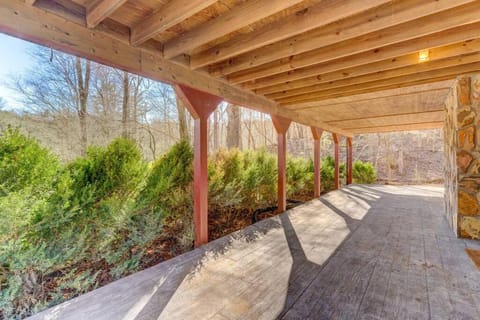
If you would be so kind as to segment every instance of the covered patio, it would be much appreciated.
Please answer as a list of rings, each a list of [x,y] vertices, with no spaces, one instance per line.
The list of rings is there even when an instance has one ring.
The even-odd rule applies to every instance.
[[[480,243],[471,240],[457,239],[450,230],[443,213],[443,189],[438,186],[371,186],[351,185],[272,218],[263,221],[176,258],[125,278],[36,315],[32,319],[284,319],[478,319],[480,315],[480,274],[465,252],[466,248],[479,249]]]
[[[480,71],[480,1],[470,0],[369,0],[237,0],[6,0],[0,2],[0,32],[17,37],[172,85],[194,119],[194,195],[195,250],[152,268],[135,274],[37,315],[35,319],[249,319],[255,318],[374,319],[397,318],[480,319],[480,275],[464,251],[468,247],[480,247],[477,243],[455,237],[480,238],[480,154],[476,151],[480,146],[480,77],[470,74]],[[278,210],[286,211],[286,135],[292,121],[311,127],[314,145],[315,200],[224,238],[208,243],[208,118],[222,101],[270,114],[277,133],[278,176]],[[401,187],[352,185],[352,140],[356,134],[443,128],[445,133],[446,169],[446,187]],[[320,198],[320,137],[327,132],[333,135],[335,166],[335,191]],[[340,188],[339,147],[341,139],[347,139],[346,188]]]

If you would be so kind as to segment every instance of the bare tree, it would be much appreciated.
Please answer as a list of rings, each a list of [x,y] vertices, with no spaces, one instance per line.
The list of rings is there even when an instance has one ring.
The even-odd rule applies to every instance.
[[[77,89],[78,91],[78,104],[77,113],[79,118],[81,131],[81,148],[83,153],[85,153],[88,145],[87,136],[87,105],[90,85],[91,63],[87,59],[82,67],[82,60],[76,56],[75,60],[76,64]]]
[[[179,134],[180,140],[185,141],[189,141],[190,139],[188,124],[187,119],[187,111],[181,99],[180,100],[177,95],[176,99],[176,103],[178,115],[179,129]]]
[[[80,147],[82,152],[86,151],[87,141],[87,123],[89,95],[91,71],[91,62],[66,54],[48,49],[43,47],[35,47],[30,53],[31,58],[35,67],[31,68],[19,77],[13,78],[10,83],[10,87],[19,93],[23,104],[32,112],[53,117],[74,115],[78,118],[80,125]]]
[[[127,72],[123,72],[123,79],[122,83],[123,91],[122,112],[122,135],[125,139],[129,137],[129,127],[128,129],[129,123],[130,114],[129,107],[130,92],[129,83],[129,76]]]
[[[228,122],[227,127],[227,148],[242,148],[241,129],[241,111],[239,107],[230,103],[227,107]]]

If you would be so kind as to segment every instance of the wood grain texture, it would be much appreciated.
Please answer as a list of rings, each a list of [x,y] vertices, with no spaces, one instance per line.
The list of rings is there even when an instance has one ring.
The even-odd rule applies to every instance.
[[[88,28],[93,28],[95,27],[125,3],[128,1],[126,0],[94,0],[87,8],[87,14],[86,18]]]
[[[245,2],[241,5],[222,15],[205,23],[196,29],[193,29],[166,43],[164,49],[164,54],[166,58],[171,58],[183,53],[187,53],[192,49],[202,45],[255,22],[302,2],[304,0],[255,0]]]
[[[465,249],[480,249],[480,244],[456,238],[443,215],[443,188],[436,186],[351,185],[330,193],[278,216],[263,221],[192,251],[71,300],[59,306],[37,314],[32,320],[45,319],[53,315],[65,320],[86,318],[102,320],[111,319],[354,319],[479,319],[480,301],[478,297],[480,274],[467,255]]]

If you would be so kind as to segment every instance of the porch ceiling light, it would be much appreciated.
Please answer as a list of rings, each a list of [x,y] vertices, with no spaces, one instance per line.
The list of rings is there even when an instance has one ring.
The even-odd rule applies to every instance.
[[[429,61],[429,50],[427,49],[423,49],[425,50],[420,50],[419,53],[419,62],[422,62]]]

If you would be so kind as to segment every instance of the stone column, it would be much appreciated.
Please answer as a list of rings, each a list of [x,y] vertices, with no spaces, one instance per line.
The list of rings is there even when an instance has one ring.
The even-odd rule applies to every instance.
[[[446,113],[444,129],[445,147],[445,208],[448,220],[458,237],[480,239],[480,76],[474,76],[463,76],[458,78],[445,103],[445,109]]]

